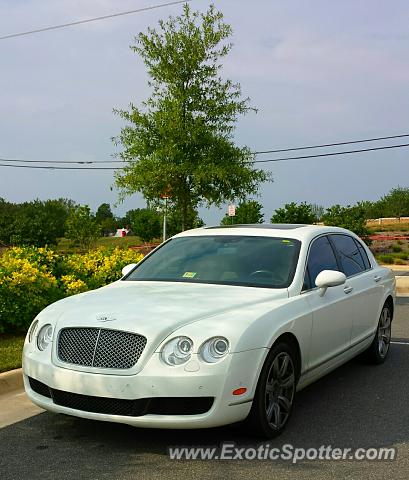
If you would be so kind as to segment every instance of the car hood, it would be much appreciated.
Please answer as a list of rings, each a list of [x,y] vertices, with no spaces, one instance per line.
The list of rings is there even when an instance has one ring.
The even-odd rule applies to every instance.
[[[120,281],[105,287],[65,299],[50,309],[48,315],[58,318],[57,325],[58,329],[73,326],[88,326],[122,330],[138,333],[147,337],[149,343],[159,343],[171,333],[182,326],[236,309],[254,309],[258,304],[288,298],[288,289],[274,289],[218,285],[163,282]]]

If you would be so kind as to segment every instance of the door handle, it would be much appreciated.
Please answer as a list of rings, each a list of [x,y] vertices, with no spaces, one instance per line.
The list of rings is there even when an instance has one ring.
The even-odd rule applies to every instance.
[[[374,280],[375,282],[379,282],[381,280],[381,276],[376,275],[375,277],[374,275]]]
[[[349,286],[345,286],[344,289],[344,293],[348,294],[352,292],[353,291],[353,287]]]

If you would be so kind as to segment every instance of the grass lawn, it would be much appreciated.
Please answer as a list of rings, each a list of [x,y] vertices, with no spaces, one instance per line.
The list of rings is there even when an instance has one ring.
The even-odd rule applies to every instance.
[[[144,243],[136,236],[128,236],[126,237],[102,237],[98,238],[95,244],[90,248],[105,247],[114,247],[118,246],[123,248],[127,248],[131,246],[138,246]],[[84,253],[88,251],[72,245],[72,244],[68,239],[64,238],[59,238],[57,246],[53,248],[57,251],[67,253]]]
[[[378,224],[377,222],[369,222],[368,221],[367,226],[371,231],[378,233],[385,232],[391,233],[395,233],[404,232],[406,235],[409,230],[409,223],[405,222],[399,222],[387,224],[387,223]]]
[[[0,372],[6,371],[21,367],[22,350],[24,342],[25,336],[17,336],[0,334]]]

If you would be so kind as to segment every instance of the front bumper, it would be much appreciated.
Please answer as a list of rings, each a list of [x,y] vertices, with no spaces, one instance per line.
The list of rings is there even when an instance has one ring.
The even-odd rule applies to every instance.
[[[243,420],[249,413],[260,370],[267,354],[267,349],[257,349],[231,354],[220,362],[211,365],[203,363],[195,355],[185,366],[171,367],[164,365],[158,353],[154,354],[137,375],[121,375],[83,372],[53,365],[49,354],[31,349],[27,344],[23,354],[23,363],[24,383],[27,394],[34,403],[47,410],[90,419],[123,423],[141,427],[156,428],[205,428],[225,425]],[[135,416],[100,413],[81,409],[71,408],[55,403],[52,398],[37,393],[31,388],[29,378],[34,379],[57,391],[93,397],[130,400],[200,397],[213,398],[210,409],[204,413],[192,414],[139,414]],[[248,388],[246,393],[235,397],[231,392],[242,387]]]

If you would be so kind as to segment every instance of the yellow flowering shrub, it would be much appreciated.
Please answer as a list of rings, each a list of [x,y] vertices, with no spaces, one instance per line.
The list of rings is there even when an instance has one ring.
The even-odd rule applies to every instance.
[[[120,278],[122,268],[129,263],[136,263],[143,258],[143,255],[129,249],[111,248],[100,248],[84,254],[74,254],[62,256],[47,248],[23,247],[16,247],[6,250],[0,257],[0,333],[7,332],[14,333],[25,331],[35,316],[47,305],[61,298],[103,286]]]
[[[73,254],[66,257],[64,263],[63,269],[69,277],[64,282],[65,285],[72,284],[73,279],[80,280],[84,283],[73,285],[73,289],[78,288],[79,292],[86,285],[88,289],[97,288],[112,282],[120,278],[122,268],[126,265],[132,263],[136,263],[142,259],[143,255],[129,249],[122,249],[118,247],[113,249],[103,248],[93,250],[85,254]]]
[[[10,249],[0,257],[0,333],[11,331],[17,332],[25,330],[37,313],[50,303],[62,297],[57,280],[51,272],[47,271],[46,266],[36,262],[31,259],[24,258],[20,249]]]
[[[83,280],[78,279],[73,275],[63,275],[61,278],[61,282],[66,293],[70,295],[71,295],[84,292],[88,290],[88,288],[86,284]]]

